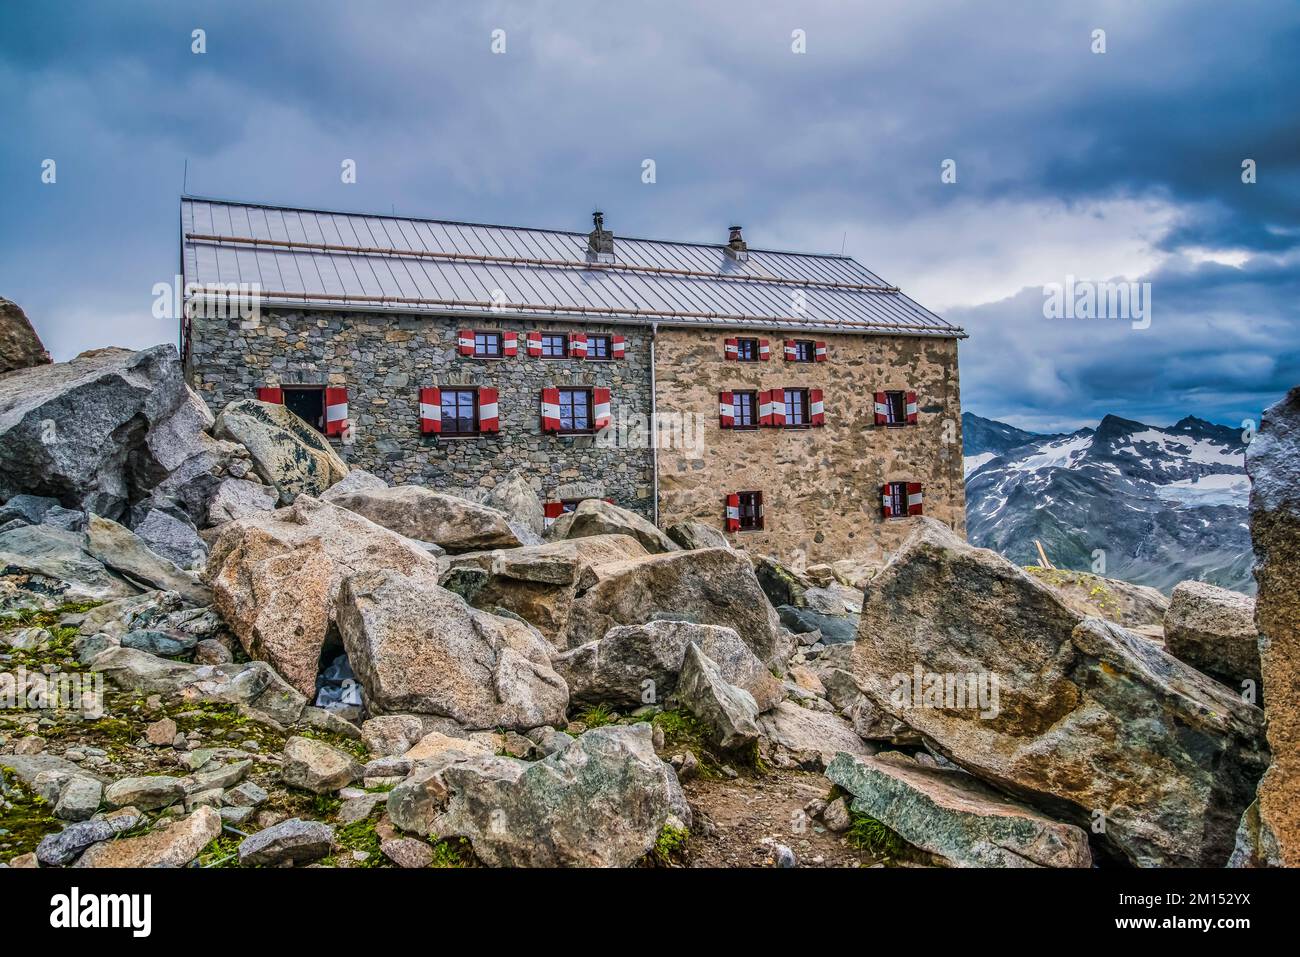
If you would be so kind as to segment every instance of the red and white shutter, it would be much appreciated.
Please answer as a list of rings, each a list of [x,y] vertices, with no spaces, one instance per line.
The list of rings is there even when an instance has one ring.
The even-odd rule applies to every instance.
[[[738,361],[738,338],[727,338],[724,344],[724,359],[731,361]]]
[[[611,406],[611,390],[607,388],[598,388],[593,388],[593,404],[594,426],[597,430],[609,427],[612,421]]]
[[[719,392],[719,411],[720,427],[726,429],[733,428],[735,423],[734,401],[732,392]]]
[[[422,387],[419,391],[421,434],[439,434],[441,430],[441,402],[440,389],[436,387]]]
[[[502,351],[503,357],[516,357],[518,353],[518,340],[517,333],[512,331],[503,332],[502,345]]]
[[[587,357],[587,336],[583,333],[576,333],[571,335],[569,339],[570,357],[584,359]]]
[[[797,345],[795,340],[785,340],[783,345],[784,357],[785,361],[797,361]]]
[[[527,333],[527,355],[531,357],[540,357],[542,354],[542,333],[539,331],[531,331]]]
[[[786,424],[785,409],[785,393],[783,389],[776,389],[769,392],[770,416],[770,424],[774,427],[782,427]]]
[[[544,388],[541,393],[541,424],[543,432],[560,432],[559,388]]]
[[[759,356],[761,361],[769,361],[771,357],[769,340],[761,339],[759,342]]]
[[[906,402],[906,418],[907,424],[913,425],[918,423],[918,415],[919,409],[917,399],[917,393],[908,391],[905,396]]]
[[[762,391],[758,393],[759,413],[759,422],[760,426],[768,426],[772,425],[772,393],[769,391]]]
[[[889,518],[894,517],[893,506],[891,492],[891,485],[885,484],[882,488],[882,513],[885,518]]]
[[[256,389],[258,401],[274,404],[283,404],[283,393],[281,387],[260,387]]]
[[[740,508],[739,495],[734,493],[726,496],[725,503],[725,527],[728,532],[735,532],[739,531],[740,525]]]
[[[907,483],[907,516],[923,515],[922,490],[922,485],[919,483]]]
[[[875,424],[879,426],[888,424],[888,406],[886,393],[881,391],[874,392],[874,414]]]
[[[825,422],[823,395],[823,391],[819,389],[809,389],[810,421],[812,426],[824,426]]]
[[[626,349],[625,337],[621,335],[613,335],[611,342],[611,354],[613,359],[625,359]]]
[[[474,330],[460,330],[458,334],[458,347],[460,355],[473,356],[475,352],[475,334]]]
[[[563,503],[558,501],[548,501],[543,504],[544,518],[544,528],[550,528],[554,523],[563,513]]]
[[[477,395],[478,401],[479,429],[480,433],[495,433],[500,432],[498,400],[498,392],[497,388],[479,387]]]
[[[337,435],[343,433],[348,425],[348,400],[346,388],[328,387],[325,391],[325,403],[326,435]]]
[[[826,343],[823,341],[817,341],[815,344],[815,362],[822,362],[827,361],[828,355]]]

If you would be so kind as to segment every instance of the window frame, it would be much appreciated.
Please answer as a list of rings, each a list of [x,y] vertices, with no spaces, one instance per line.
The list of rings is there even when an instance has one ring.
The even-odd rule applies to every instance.
[[[606,334],[587,334],[586,340],[587,346],[586,360],[591,361],[612,361],[613,357],[612,350],[612,335]],[[600,342],[604,350],[604,355],[596,355],[593,347],[595,342]]]
[[[558,332],[548,332],[542,331],[540,335],[540,353],[539,358],[543,360],[555,361],[569,358],[570,344],[570,337],[568,333]],[[551,355],[547,353],[547,342],[552,339],[558,339],[560,344],[560,350],[558,354]]]
[[[791,429],[804,429],[811,428],[811,393],[808,388],[798,387],[783,388],[783,404],[785,415],[783,428]],[[791,394],[799,395],[799,400],[802,404],[803,421],[795,421],[791,413],[791,403],[790,398]]]
[[[763,496],[759,490],[737,492],[739,507],[739,532],[764,530],[764,523]]]
[[[893,513],[885,520],[904,519],[908,517],[908,503],[907,482],[892,481],[885,483],[890,490],[891,509]]]
[[[793,340],[795,348],[795,358],[790,361],[801,363],[812,363],[816,361],[816,342],[813,340],[807,340],[798,339]],[[806,355],[804,351],[806,348]]]
[[[487,330],[474,330],[474,349],[473,358],[493,359],[502,358],[504,354],[504,335],[501,331]],[[480,340],[486,341],[491,338],[495,338],[495,352],[485,351],[480,351]]]
[[[479,389],[473,386],[449,386],[439,388],[440,425],[439,437],[448,438],[470,438],[482,435],[480,419],[480,412]],[[471,421],[473,427],[473,431],[448,430],[448,423],[460,420],[458,416],[449,417],[446,413],[446,403],[448,395],[467,394],[471,397],[472,413]]]
[[[905,390],[883,390],[886,398],[886,419],[885,426],[890,428],[903,427],[907,426],[907,394]],[[895,419],[896,411],[902,417]],[[897,397],[897,407],[895,403],[895,397]]]
[[[557,405],[559,412],[558,419],[561,425],[556,434],[565,435],[580,435],[595,434],[598,430],[594,427],[595,417],[594,388],[585,386],[559,386],[557,390]],[[587,426],[583,428],[565,428],[563,424],[564,420],[564,397],[566,393],[579,393],[585,396]]]
[[[736,345],[737,361],[742,362],[756,362],[760,361],[761,355],[760,340],[756,337],[736,337]],[[752,348],[752,354],[747,357],[745,354],[746,344]]]
[[[732,401],[733,421],[732,430],[756,430],[760,428],[760,422],[758,392],[754,390],[732,390]],[[742,424],[739,412],[740,404],[739,397],[744,396],[749,400],[750,421]]]

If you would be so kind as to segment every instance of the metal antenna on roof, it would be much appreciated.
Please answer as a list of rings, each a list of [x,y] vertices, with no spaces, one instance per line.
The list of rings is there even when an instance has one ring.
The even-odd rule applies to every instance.
[[[188,157],[186,157],[184,161],[183,182],[183,187],[182,192],[187,194],[188,166]]]
[[[847,231],[845,231],[842,238],[841,255],[844,255],[845,251],[847,236]]]

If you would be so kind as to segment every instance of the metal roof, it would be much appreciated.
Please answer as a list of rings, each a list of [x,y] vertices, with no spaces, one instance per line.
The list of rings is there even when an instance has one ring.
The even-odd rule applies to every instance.
[[[586,233],[293,208],[184,196],[181,203],[182,265],[186,289],[257,283],[262,305],[394,312],[508,316],[741,329],[805,329],[832,332],[964,337],[964,332],[913,301],[850,257],[749,249],[747,261],[736,262],[725,246],[616,237],[614,264],[588,262]]]

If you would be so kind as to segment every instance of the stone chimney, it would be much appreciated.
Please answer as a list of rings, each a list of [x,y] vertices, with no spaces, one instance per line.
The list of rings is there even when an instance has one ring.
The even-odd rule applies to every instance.
[[[729,226],[729,239],[726,249],[728,254],[737,261],[742,262],[746,261],[748,257],[748,248],[742,236],[742,227],[738,225]]]
[[[604,229],[603,213],[598,210],[593,212],[593,230],[589,233],[587,256],[588,262],[611,263],[615,262],[614,247],[614,236],[612,232]]]

